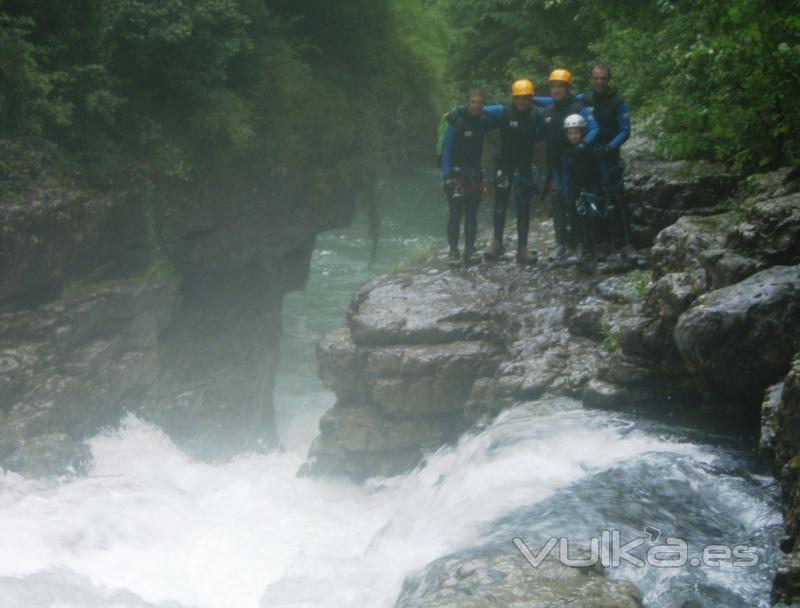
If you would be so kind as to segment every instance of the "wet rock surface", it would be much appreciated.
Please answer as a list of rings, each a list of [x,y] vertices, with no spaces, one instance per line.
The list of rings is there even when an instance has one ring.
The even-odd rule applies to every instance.
[[[788,604],[800,602],[800,352],[798,352],[784,381],[769,390],[764,400],[770,404],[765,416],[771,423],[762,427],[761,443],[773,448],[775,455],[775,468],[780,480],[784,498],[784,517],[785,535],[781,547],[785,553],[779,565],[773,588],[773,601]]]
[[[631,167],[629,184],[638,242],[655,245],[631,262],[602,250],[593,269],[569,260],[550,260],[545,255],[552,250],[551,223],[545,220],[532,226],[532,242],[543,254],[535,267],[518,267],[509,257],[468,268],[448,269],[443,253],[416,269],[375,278],[354,297],[346,326],[322,340],[318,350],[322,381],[337,394],[337,404],[324,416],[304,473],[363,476],[398,474],[414,466],[430,450],[505,408],[551,394],[580,398],[587,407],[616,408],[639,404],[689,403],[756,425],[761,411],[762,453],[775,460],[786,496],[786,556],[776,578],[774,599],[788,605],[798,601],[800,516],[800,407],[797,360],[790,371],[792,357],[800,348],[800,271],[795,254],[796,180],[790,170],[767,175],[747,198],[727,199],[738,181],[719,167],[647,162]],[[437,561],[420,576],[407,582],[396,606],[544,605],[522,599],[536,596],[511,574],[515,569],[504,557],[488,555]],[[636,593],[604,603],[603,590],[563,602],[564,593],[581,588],[573,581],[569,590],[561,588],[553,605],[639,605]],[[548,594],[550,581],[533,583]],[[447,368],[461,370],[449,378],[441,377]],[[444,398],[435,388],[444,386],[452,398]]]
[[[797,264],[800,260],[800,194],[795,193],[778,198],[754,203],[746,213],[744,219],[731,233],[727,242],[731,247],[770,264]]]
[[[796,295],[786,270],[765,270],[771,263],[746,247],[733,247],[742,221],[727,200],[739,181],[718,165],[703,163],[665,163],[650,160],[631,163],[628,194],[634,216],[651,231],[652,250],[642,250],[635,260],[626,260],[612,250],[600,248],[597,262],[590,269],[572,259],[550,260],[544,255],[553,249],[551,222],[534,223],[531,241],[543,254],[537,266],[517,267],[508,256],[468,268],[450,269],[441,255],[414,270],[377,277],[353,296],[346,327],[322,340],[318,349],[322,381],[337,394],[337,404],[326,416],[305,472],[366,476],[400,472],[438,441],[444,443],[485,416],[491,417],[505,407],[546,394],[581,397],[588,406],[611,407],[657,401],[715,401],[724,409],[731,396],[757,412],[764,388],[785,373],[796,342],[794,327]],[[767,238],[778,229],[753,205],[778,205],[784,212],[783,231],[793,215],[785,206],[787,173],[767,178],[762,188],[780,197],[749,199],[754,239]],[[730,297],[740,303],[757,296],[753,320],[768,310],[765,320],[739,326],[722,323],[716,333],[710,330],[715,306]],[[420,440],[356,442],[348,435],[364,433],[363,424],[354,424],[352,412],[359,410],[381,437],[402,431],[401,422],[415,421],[407,430]],[[763,356],[760,361],[742,354],[750,347]],[[751,331],[750,340],[740,340],[740,331]],[[780,348],[764,346],[778,340]]]
[[[197,455],[217,456],[249,449],[271,449],[275,442],[272,394],[278,360],[282,295],[305,285],[316,233],[349,222],[354,210],[351,196],[342,190],[334,201],[307,193],[288,175],[268,176],[257,183],[239,184],[239,191],[207,192],[200,198],[177,188],[169,200],[155,200],[133,183],[108,192],[95,190],[82,181],[73,166],[66,171],[55,148],[36,149],[32,143],[2,140],[0,144],[0,174],[4,188],[0,213],[0,467],[35,475],[80,472],[88,466],[82,440],[129,412],[159,423],[175,440],[190,449],[203,443],[220,446],[220,453]],[[51,470],[60,457],[64,471]]]
[[[627,168],[625,186],[632,213],[632,223],[637,246],[649,246],[661,230],[673,224],[684,215],[706,216],[719,213],[718,203],[732,194],[740,181],[738,177],[727,171],[725,167],[714,163],[683,161],[665,162],[650,160],[633,159]]]
[[[113,424],[128,409],[134,409],[140,398],[149,393],[159,371],[159,334],[170,321],[179,303],[174,286],[161,283],[119,282],[67,297],[37,309],[0,313],[0,403],[6,416],[0,428],[0,463],[11,470],[42,474],[57,472],[53,468],[59,459],[47,455],[49,441],[54,453],[64,455],[65,472],[81,469],[68,463],[76,459],[86,465],[85,448],[79,441],[104,425]],[[74,459],[65,456],[71,448],[75,454]]]
[[[509,607],[542,608],[554,608],[562,606],[573,606],[579,608],[638,608],[643,604],[639,592],[631,583],[611,580],[605,577],[601,568],[592,567],[582,568],[565,566],[555,559],[548,558],[535,568],[509,543],[508,547],[486,547],[453,557],[443,557],[429,564],[421,575],[406,581],[395,608],[505,608]]]
[[[305,472],[313,474],[343,474],[358,478],[399,473],[418,463],[424,452],[451,441],[484,416],[493,416],[505,407],[549,393],[582,397],[586,386],[608,367],[615,346],[611,326],[640,308],[644,291],[635,284],[641,277],[632,271],[634,265],[611,253],[598,263],[595,275],[584,274],[573,261],[540,262],[538,266],[519,266],[509,259],[451,270],[442,255],[419,269],[376,277],[353,297],[346,327],[331,333],[319,343],[320,378],[337,395],[337,403],[321,420],[321,433],[311,449]],[[550,222],[543,222],[534,229],[538,246],[552,247]],[[627,399],[632,393],[621,389]]]
[[[784,520],[785,534],[781,547],[785,553],[780,562],[773,588],[773,601],[789,604],[800,601],[800,351],[794,359],[790,370],[782,384],[770,388],[765,397],[765,402],[769,402],[770,409],[765,411],[765,416],[771,423],[762,427],[761,443],[773,448],[776,473],[780,479],[784,500]]]
[[[682,315],[675,328],[675,341],[685,365],[703,391],[709,396],[718,395],[739,402],[751,402],[762,395],[765,388],[786,374],[791,357],[800,347],[800,265],[794,266],[778,266],[762,271],[735,285],[711,292],[697,299],[689,310]]]

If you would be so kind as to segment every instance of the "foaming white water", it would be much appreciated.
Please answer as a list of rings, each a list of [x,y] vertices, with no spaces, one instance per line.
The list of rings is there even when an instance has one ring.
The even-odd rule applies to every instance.
[[[519,507],[536,503],[582,478],[655,451],[678,453],[702,460],[710,458],[695,447],[641,434],[603,414],[574,411],[537,417],[522,409],[507,412],[483,432],[465,437],[455,446],[432,455],[425,466],[407,476],[377,481],[364,486],[328,480],[299,479],[294,475],[303,458],[299,452],[242,457],[228,464],[212,465],[190,460],[157,429],[129,418],[117,433],[90,441],[96,463],[88,478],[33,482],[9,473],[0,478],[0,606],[94,606],[161,606],[174,605],[216,608],[283,607],[392,607],[405,574],[448,552],[475,543],[493,520]]]
[[[413,570],[444,554],[476,543],[497,519],[521,507],[535,504],[549,497],[558,490],[588,476],[604,471],[623,461],[627,462],[656,452],[681,454],[706,462],[712,458],[695,446],[655,438],[632,430],[629,424],[617,421],[605,414],[575,409],[537,417],[523,407],[503,412],[483,433],[464,436],[455,448],[441,450],[428,459],[427,464],[410,476],[386,481],[399,490],[392,517],[370,546],[370,553],[386,556],[403,563],[405,571]]]
[[[225,465],[210,465],[192,461],[156,429],[130,418],[116,435],[97,437],[90,444],[97,463],[88,478],[54,482],[33,482],[8,473],[0,479],[0,576],[21,577],[52,568],[67,568],[102,588],[127,589],[153,603],[174,600],[186,605],[232,608],[256,605],[267,584],[281,577],[287,566],[307,553],[347,558],[358,556],[387,516],[388,503],[353,484],[295,478],[295,473],[302,460],[294,455],[247,456]]]

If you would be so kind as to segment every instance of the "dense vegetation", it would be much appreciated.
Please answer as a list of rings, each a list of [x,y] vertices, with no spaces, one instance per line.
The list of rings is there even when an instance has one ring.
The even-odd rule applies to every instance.
[[[217,176],[239,177],[243,171],[267,175],[276,169],[302,171],[310,186],[320,181],[320,170],[351,180],[379,161],[402,157],[423,141],[428,148],[437,110],[444,41],[441,22],[423,0],[406,0],[389,2],[310,0],[300,3],[281,0],[0,0],[0,134],[7,136],[41,136],[56,142],[101,180],[120,179],[136,174],[159,183],[166,181],[196,183],[211,170]]]
[[[585,88],[587,71],[592,61],[604,61],[613,65],[614,83],[630,100],[640,129],[644,125],[658,139],[661,152],[669,158],[714,157],[743,170],[796,162],[800,159],[800,116],[793,105],[800,96],[800,1],[732,0],[721,2],[693,0],[443,0],[457,33],[450,55],[450,72],[460,85],[481,79],[495,95],[505,97],[509,81],[526,75],[543,84],[552,65],[567,65],[576,73],[578,88]]]
[[[722,3],[693,0],[346,0],[157,0],[0,0],[0,136],[39,136],[53,141],[101,180],[119,179],[133,174],[192,185],[211,175],[265,174],[283,167],[307,172],[310,183],[324,182],[319,172],[360,179],[380,169],[378,165],[411,155],[429,159],[437,113],[455,100],[456,92],[475,80],[487,85],[494,99],[505,99],[510,80],[528,75],[541,85],[554,65],[567,65],[577,74],[577,87],[585,89],[587,69],[593,60],[607,61],[614,67],[614,81],[633,106],[637,125],[655,134],[666,157],[714,157],[744,169],[798,161],[800,118],[793,105],[800,96],[800,1],[732,0]]]

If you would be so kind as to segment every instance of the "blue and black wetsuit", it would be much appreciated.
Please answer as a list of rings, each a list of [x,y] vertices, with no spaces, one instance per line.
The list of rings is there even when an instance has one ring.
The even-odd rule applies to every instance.
[[[483,179],[481,163],[483,144],[487,133],[497,125],[485,115],[473,116],[467,112],[465,108],[457,108],[448,115],[448,125],[445,131],[441,166],[449,208],[449,217],[447,231],[449,247],[453,255],[458,248],[461,220],[464,216],[465,255],[472,255],[475,250],[475,240],[477,232],[477,211],[482,197]]]
[[[545,107],[543,111],[544,123],[544,134],[546,145],[547,171],[547,186],[554,182],[560,185],[564,180],[562,159],[568,143],[564,135],[563,124],[566,117],[572,114],[581,114],[587,122],[587,128],[582,141],[578,146],[588,147],[593,143],[598,133],[598,127],[590,109],[586,108],[578,101],[574,95],[569,95],[564,99]],[[577,237],[574,228],[574,210],[563,197],[562,191],[558,190],[559,194],[553,202],[554,227],[556,240],[559,245],[576,245]]]
[[[483,112],[498,124],[500,132],[500,152],[497,158],[495,182],[494,235],[496,243],[502,243],[508,205],[512,190],[515,194],[517,219],[518,251],[527,247],[530,218],[530,208],[536,187],[533,165],[534,146],[542,134],[543,117],[540,109],[533,107],[521,112],[515,106],[492,105],[484,107]]]
[[[612,91],[601,93],[592,91],[582,96],[583,104],[591,108],[599,127],[599,132],[595,142],[595,150],[598,168],[603,179],[603,193],[609,205],[614,207],[616,219],[625,245],[630,244],[630,218],[624,195],[623,180],[623,169],[620,156],[620,148],[630,136],[631,125],[628,105],[619,95]]]
[[[602,181],[592,152],[588,147],[573,146],[568,143],[562,154],[561,163],[561,171],[562,179],[559,185],[560,194],[570,207],[573,220],[572,228],[576,233],[577,240],[582,243],[586,251],[591,250],[597,229],[596,224],[604,218],[605,210],[601,195],[602,189]]]

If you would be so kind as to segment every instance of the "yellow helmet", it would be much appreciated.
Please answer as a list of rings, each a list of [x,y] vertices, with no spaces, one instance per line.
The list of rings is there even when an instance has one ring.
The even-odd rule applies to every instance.
[[[549,74],[548,82],[563,82],[569,85],[572,81],[572,75],[568,70],[564,69],[555,69]]]
[[[528,79],[517,80],[517,81],[513,83],[511,93],[512,96],[534,96],[534,83]]]

